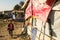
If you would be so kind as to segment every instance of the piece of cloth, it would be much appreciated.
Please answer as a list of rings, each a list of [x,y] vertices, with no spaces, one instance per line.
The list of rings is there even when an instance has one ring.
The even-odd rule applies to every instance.
[[[57,1],[54,5],[52,9],[53,10],[60,10],[60,0],[57,0]]]
[[[16,19],[15,15],[13,13],[13,19]]]
[[[37,29],[36,28],[32,28],[32,36],[31,40],[35,40],[37,32]]]
[[[33,16],[40,19],[44,22],[46,22],[47,19],[53,5],[54,5],[55,1],[56,0],[46,0],[46,1],[42,3],[38,0],[39,1],[35,0],[30,0],[30,4],[29,2],[27,9],[26,7],[25,15],[25,19],[26,19],[31,16]]]
[[[12,31],[13,29],[14,31],[14,25],[10,23],[9,25],[8,23],[8,30]]]
[[[50,21],[51,19],[51,24],[53,32],[53,36],[56,40],[60,40],[60,11],[58,10],[52,10],[50,15],[49,16]]]

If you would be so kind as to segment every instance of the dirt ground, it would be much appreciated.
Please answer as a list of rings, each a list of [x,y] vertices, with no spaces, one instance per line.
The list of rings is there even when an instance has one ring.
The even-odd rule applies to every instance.
[[[13,37],[10,36],[8,31],[7,28],[9,22],[7,22],[0,20],[0,40],[30,40],[30,39],[29,35],[22,35],[18,37],[17,35],[20,35],[22,33],[23,23],[24,22],[13,22],[14,26]]]

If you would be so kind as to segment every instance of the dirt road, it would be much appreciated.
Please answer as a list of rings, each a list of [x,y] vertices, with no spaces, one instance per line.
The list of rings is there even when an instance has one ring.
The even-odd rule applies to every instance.
[[[24,22],[13,22],[14,26],[13,37],[10,36],[7,29],[8,22],[4,22],[0,21],[0,40],[27,40],[31,39],[27,36],[29,35],[25,36],[25,35],[17,37],[19,36],[16,35],[20,35],[22,33],[23,23]]]

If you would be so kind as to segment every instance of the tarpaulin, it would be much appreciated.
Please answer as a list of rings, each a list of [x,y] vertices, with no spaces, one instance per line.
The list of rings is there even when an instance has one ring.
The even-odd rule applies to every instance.
[[[33,7],[33,15],[40,19],[44,22],[46,21],[50,11],[51,11],[51,9],[55,1],[56,0],[48,0],[44,3],[40,3],[39,1],[35,0],[32,1]]]
[[[32,16],[32,10],[31,5],[31,1],[30,1],[27,8],[26,7],[25,15],[25,19],[30,18],[28,17]]]
[[[25,13],[26,16],[25,17],[27,18],[32,15],[33,16],[35,16],[35,17],[40,19],[44,22],[46,22],[48,16],[50,11],[51,11],[51,9],[55,2],[55,0],[46,0],[46,2],[41,3],[41,1],[37,0],[30,0],[30,2],[26,10],[26,15]],[[44,1],[45,0],[43,0],[43,1]],[[33,12],[33,15],[32,14]]]

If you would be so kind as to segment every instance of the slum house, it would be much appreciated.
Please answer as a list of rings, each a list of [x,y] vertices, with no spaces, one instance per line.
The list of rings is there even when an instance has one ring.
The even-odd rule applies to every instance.
[[[46,22],[46,24],[45,24],[45,30],[43,29],[45,31],[42,31],[42,32],[40,31],[41,32],[41,36],[40,37],[41,39],[40,40],[42,40],[43,38],[42,37],[44,36],[44,40],[60,40],[60,32],[59,31],[60,30],[59,26],[60,26],[59,22],[60,23],[60,0],[57,0],[52,9],[52,11],[50,13],[48,18],[48,21]],[[30,28],[31,28],[31,25],[29,25],[30,28],[27,29],[30,29],[28,32],[29,35],[31,35],[32,32],[31,32],[31,29]],[[25,7],[25,5],[28,5],[26,3],[28,3],[29,0],[26,1],[22,8],[24,8]],[[31,20],[26,22],[31,22]],[[44,33],[44,32],[46,32]],[[42,35],[44,35],[42,36]],[[43,27],[42,28],[43,28]]]
[[[13,14],[15,15],[16,19],[15,21],[24,21],[24,11],[22,10],[13,10],[12,13]]]
[[[15,15],[16,19],[20,20],[21,17],[21,21],[23,17],[24,19],[24,11],[20,10],[22,11],[13,10],[9,10],[7,11],[1,11],[0,14],[0,18],[2,19],[6,19],[13,18],[13,13]]]

